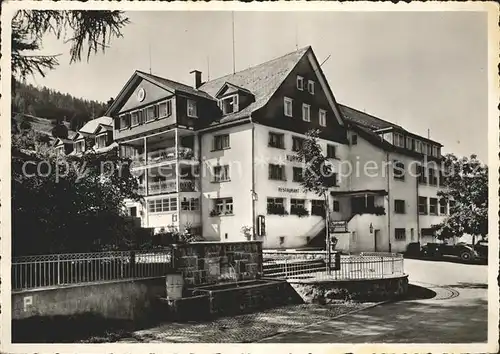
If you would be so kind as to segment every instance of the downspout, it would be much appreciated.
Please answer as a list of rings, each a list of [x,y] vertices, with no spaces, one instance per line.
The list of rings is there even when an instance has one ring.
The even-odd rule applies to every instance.
[[[256,241],[256,208],[255,203],[256,203],[255,180],[255,125],[253,121],[251,115],[250,117],[250,121],[252,125],[252,158],[251,162],[252,170],[252,188],[251,192],[252,204],[252,241]]]
[[[195,180],[198,179],[197,184],[198,182],[197,187],[200,193],[199,200],[199,212],[201,228],[200,233],[202,234],[199,236],[203,237],[204,233],[203,210],[203,204],[202,181],[202,174],[204,170],[204,166],[202,164],[202,153],[201,149],[202,139],[202,134],[199,133],[195,136],[198,141],[198,151],[194,153],[198,154],[197,155],[198,165],[198,174],[197,178],[195,175]]]
[[[387,172],[386,171],[387,179],[387,193],[388,191],[387,198],[388,202],[387,205],[388,225],[388,232],[389,248],[389,252],[393,251],[392,250],[391,239],[391,210],[390,189],[390,182],[391,178],[390,177],[389,156],[389,152],[387,152],[386,155],[386,162],[387,162],[386,166]]]
[[[417,230],[416,229],[417,235],[417,240],[420,244],[420,239],[421,235],[420,232],[419,215],[419,179],[420,178],[416,177],[416,206],[417,204],[416,212]],[[420,173],[422,173],[422,171],[420,168]]]

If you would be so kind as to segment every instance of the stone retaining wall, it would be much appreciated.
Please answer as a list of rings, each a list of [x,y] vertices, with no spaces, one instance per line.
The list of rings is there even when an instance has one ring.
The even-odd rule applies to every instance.
[[[381,279],[364,280],[333,281],[310,283],[295,283],[290,280],[290,284],[306,303],[314,303],[325,304],[336,301],[341,300],[370,301],[383,301],[396,299],[400,298],[406,294],[408,290],[408,275],[405,276]]]

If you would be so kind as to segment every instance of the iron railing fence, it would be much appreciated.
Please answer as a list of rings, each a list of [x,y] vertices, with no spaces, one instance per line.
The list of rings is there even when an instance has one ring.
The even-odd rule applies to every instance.
[[[344,255],[340,256],[340,267],[335,263],[335,255],[332,255],[331,267],[328,270],[328,263],[326,251],[312,252],[274,252],[263,251],[263,264],[264,276],[269,277],[286,279],[311,281],[316,280],[345,280],[376,279],[387,278],[404,275],[404,267],[402,255],[394,254],[381,254],[371,253],[368,255]]]
[[[55,254],[18,257],[12,258],[11,274],[13,291],[20,290],[94,282],[138,278],[145,278],[165,275],[168,269],[172,267],[172,249],[167,249],[159,251],[120,251],[89,253]]]

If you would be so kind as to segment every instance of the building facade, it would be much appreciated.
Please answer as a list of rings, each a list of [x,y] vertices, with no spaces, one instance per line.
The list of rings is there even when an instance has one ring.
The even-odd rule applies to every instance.
[[[202,82],[202,72],[193,71],[194,85],[190,86],[136,70],[105,114],[112,119],[113,139],[122,156],[130,158],[144,198],[142,203],[127,201],[128,214],[140,217],[142,225],[159,231],[170,228],[197,233],[208,240],[237,241],[249,238],[262,240],[265,248],[300,248],[325,239],[325,221],[321,198],[313,193],[304,191],[300,184],[304,163],[296,156],[309,130],[318,128],[320,145],[333,169],[333,183],[328,200],[331,219],[345,224],[345,230],[337,235],[338,247],[352,252],[365,251],[404,251],[408,243],[433,239],[432,225],[438,224],[446,214],[448,208],[436,203],[439,186],[439,169],[426,166],[431,162],[439,162],[441,144],[408,132],[401,127],[337,103],[311,47],[307,47],[257,66],[207,82]],[[367,165],[377,165],[378,173],[367,173]],[[425,172],[425,177],[417,177],[418,172]]]

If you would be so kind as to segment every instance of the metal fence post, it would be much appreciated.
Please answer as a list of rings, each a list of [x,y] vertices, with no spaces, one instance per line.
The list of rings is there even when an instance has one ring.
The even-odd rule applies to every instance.
[[[62,284],[60,282],[60,257],[58,254],[57,259],[57,283],[58,285]]]

